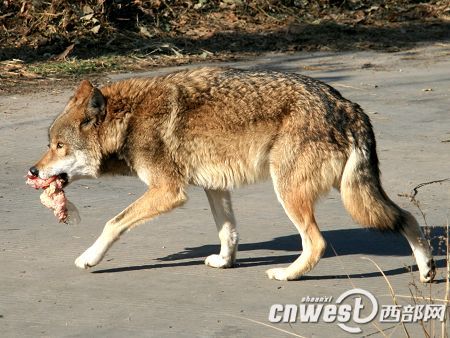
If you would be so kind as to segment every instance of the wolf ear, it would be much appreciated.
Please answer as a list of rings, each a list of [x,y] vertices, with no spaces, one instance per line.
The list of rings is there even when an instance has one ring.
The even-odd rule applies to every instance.
[[[86,127],[94,124],[97,125],[101,122],[106,112],[106,101],[103,95],[99,89],[93,86],[91,82],[87,80],[83,80],[80,84],[73,98],[77,103],[84,104],[87,100],[87,105],[84,111],[84,118],[81,122],[80,127]]]
[[[96,115],[105,111],[105,99],[103,95],[99,89],[94,87],[92,91],[88,107],[90,111]]]
[[[89,98],[89,102],[87,108],[89,112],[89,115],[96,115],[100,113],[104,110],[105,106],[105,99],[102,94],[100,90],[92,85],[90,81],[86,80],[83,80],[77,90],[74,96],[76,100],[81,102]]]
[[[75,101],[80,101],[84,99],[89,96],[93,88],[94,88],[90,81],[86,80],[83,80],[80,84],[75,93],[74,98],[77,100]]]
[[[85,113],[85,117],[81,124],[82,127],[87,126],[93,123],[93,124],[98,125],[102,120],[106,112],[106,102],[104,97],[100,90],[94,87],[92,87],[90,96],[87,107]]]

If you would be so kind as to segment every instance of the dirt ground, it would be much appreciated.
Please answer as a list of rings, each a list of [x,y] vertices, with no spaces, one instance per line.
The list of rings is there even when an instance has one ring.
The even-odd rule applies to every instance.
[[[301,249],[298,235],[277,201],[270,182],[243,188],[232,193],[241,238],[237,269],[217,270],[204,266],[203,258],[218,251],[218,238],[204,193],[194,186],[189,192],[190,200],[185,206],[127,233],[114,246],[100,265],[88,271],[77,270],[72,261],[99,236],[105,222],[144,192],[145,186],[137,178],[106,178],[76,182],[67,188],[68,196],[79,208],[83,222],[75,227],[57,224],[52,214],[39,203],[39,193],[24,185],[24,177],[28,169],[46,148],[48,126],[56,115],[61,112],[73,91],[63,86],[54,85],[44,90],[38,87],[34,92],[5,94],[0,95],[0,235],[0,332],[3,337],[77,337],[83,336],[202,337],[346,337],[350,336],[333,322],[273,324],[267,320],[271,304],[297,304],[306,296],[337,296],[355,286],[370,291],[381,304],[393,304],[388,285],[376,267],[363,257],[370,258],[382,268],[402,305],[427,302],[420,298],[431,296],[437,304],[445,297],[446,273],[445,246],[442,242],[449,216],[450,195],[449,181],[423,186],[416,197],[424,214],[438,269],[435,284],[420,285],[414,261],[405,239],[389,234],[384,235],[358,227],[344,211],[338,194],[334,191],[318,205],[317,219],[329,246],[324,257],[313,271],[299,281],[279,282],[267,279],[263,271],[269,268],[286,265],[297,257]],[[338,89],[346,97],[360,104],[372,119],[377,137],[384,187],[393,200],[413,213],[425,225],[419,209],[404,196],[420,183],[448,178],[450,158],[450,44],[436,43],[406,51],[390,52],[365,51],[353,52],[302,52],[289,54],[267,53],[244,62],[227,63],[236,67],[300,72],[322,80]],[[405,336],[401,325],[376,323],[360,324],[363,331],[359,336],[381,337],[380,329],[395,337]],[[432,321],[423,325],[405,324],[411,337],[424,337],[425,332],[440,337],[441,323]],[[117,74],[97,80],[104,83],[132,76],[148,76],[179,69],[175,67],[142,73]]]

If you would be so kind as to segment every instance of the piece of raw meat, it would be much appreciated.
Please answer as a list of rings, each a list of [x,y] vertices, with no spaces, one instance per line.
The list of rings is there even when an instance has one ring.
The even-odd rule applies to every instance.
[[[26,184],[27,184],[36,189],[44,189],[40,197],[41,203],[48,208],[53,209],[55,216],[58,220],[60,222],[68,223],[69,220],[74,223],[79,223],[79,218],[78,211],[72,203],[68,201],[62,188],[64,181],[57,176],[53,176],[47,179],[42,179],[37,176],[34,176],[28,171]]]

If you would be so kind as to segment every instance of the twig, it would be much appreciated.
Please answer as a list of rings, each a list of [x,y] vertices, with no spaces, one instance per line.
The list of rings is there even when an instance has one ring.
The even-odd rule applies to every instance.
[[[2,20],[8,17],[13,16],[16,14],[12,12],[5,14],[0,16],[0,20]]]
[[[251,5],[249,2],[249,7],[257,11],[258,11],[269,18],[274,20],[280,22],[281,20],[267,13],[264,9],[257,5]]]
[[[450,300],[443,299],[437,298],[430,298],[422,296],[419,297],[417,296],[412,297],[412,296],[396,294],[396,297],[399,298],[415,299],[425,301],[443,302],[450,303]],[[380,297],[384,297],[391,296],[390,294],[385,294],[387,295],[380,295]]]
[[[229,314],[224,314],[227,316],[229,316],[235,318],[242,319],[258,324],[268,327],[295,337],[303,338],[307,338],[305,337],[292,332],[282,329],[272,325],[248,318],[246,317],[233,315]]]
[[[347,272],[345,270],[344,265],[341,260],[339,254],[338,256],[337,252],[332,244],[333,243],[328,243],[332,249],[335,255],[338,259],[341,265],[342,269],[346,275],[350,283],[353,287],[354,288],[356,288],[356,286],[353,282],[351,278]]]
[[[384,272],[376,262],[371,259],[367,257],[360,257],[363,259],[371,261],[377,268],[383,276],[389,288],[395,305],[399,305],[398,304],[395,293],[391,284]],[[410,336],[403,322],[401,322],[403,329],[407,337],[410,338]]]
[[[170,5],[164,0],[162,0],[163,4],[167,7],[165,8],[168,8],[170,12],[171,12],[173,16],[176,16],[176,14]]]
[[[420,324],[426,338],[430,338],[430,335],[426,329],[424,323],[422,319],[420,319]],[[417,306],[417,298],[413,293],[411,289],[409,289],[411,296],[414,302],[414,305]],[[418,289],[417,287],[413,282],[413,284],[415,288],[417,293]]]
[[[400,323],[399,323],[396,325],[395,326],[391,333],[390,333],[389,337],[392,337],[396,330],[400,325]]]
[[[419,200],[415,198],[418,193],[418,190],[424,186],[437,183],[442,183],[446,181],[450,181],[450,178],[444,178],[446,179],[435,180],[421,183],[414,187],[410,194],[398,194],[398,196],[402,197],[406,197],[410,199],[410,200],[419,210],[421,214],[424,221],[426,227],[428,227],[426,216],[423,210],[421,209]]]
[[[335,255],[338,259],[342,267],[342,269],[347,276],[348,279],[353,288],[356,288],[356,286],[353,282],[349,274],[346,272],[345,267],[340,258],[340,257],[332,244],[333,243],[329,243],[329,244],[333,251]],[[375,322],[371,322],[371,323],[383,336],[387,338],[388,337],[384,332]]]
[[[415,200],[415,196],[417,195],[419,189],[424,186],[436,183],[441,183],[446,181],[450,181],[450,178],[446,178],[444,179],[436,180],[422,183],[418,184],[415,188],[414,187],[410,196],[410,198],[413,200]]]
[[[386,328],[383,330],[382,331],[387,331],[391,329],[393,329],[393,332],[395,332],[396,327],[400,324],[397,324]],[[365,338],[375,335],[379,334],[379,332],[371,332],[373,333],[369,333],[363,336],[361,336],[361,338]],[[384,335],[389,338],[390,337],[392,336],[392,331],[388,336]],[[378,329],[379,331],[382,329]],[[384,332],[380,332],[382,333]]]
[[[450,262],[449,241],[449,223],[447,218],[446,235],[446,242],[447,250],[446,254],[447,266],[446,291],[445,300],[448,304],[450,295],[449,296],[450,290]],[[445,319],[444,320],[441,324],[441,337],[443,338],[448,337],[447,327],[446,323],[448,322],[448,310],[445,315]]]

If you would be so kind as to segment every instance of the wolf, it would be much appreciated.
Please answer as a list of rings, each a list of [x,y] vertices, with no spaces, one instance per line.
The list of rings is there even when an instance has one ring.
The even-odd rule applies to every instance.
[[[340,191],[345,208],[357,223],[377,230],[402,233],[409,243],[416,260],[422,282],[431,282],[436,274],[430,247],[414,217],[394,203],[382,189],[374,133],[369,119],[360,106],[342,97],[338,91],[325,83],[300,74],[263,71],[251,71],[226,68],[203,67],[152,78],[135,78],[96,88],[87,80],[83,80],[62,113],[54,120],[49,129],[49,149],[29,171],[43,179],[56,175],[64,178],[66,185],[80,178],[95,178],[105,175],[137,175],[148,187],[147,191],[131,205],[107,222],[100,236],[75,262],[76,267],[87,269],[98,264],[115,241],[126,231],[186,203],[186,186],[195,184],[205,190],[218,231],[221,246],[220,253],[208,256],[204,264],[217,268],[232,267],[236,259],[238,236],[230,195],[231,189],[271,178],[277,198],[301,236],[303,250],[300,256],[286,268],[273,268],[266,271],[269,278],[279,280],[296,280],[315,266],[325,251],[326,243],[318,227],[314,214],[315,201],[333,188]]]

